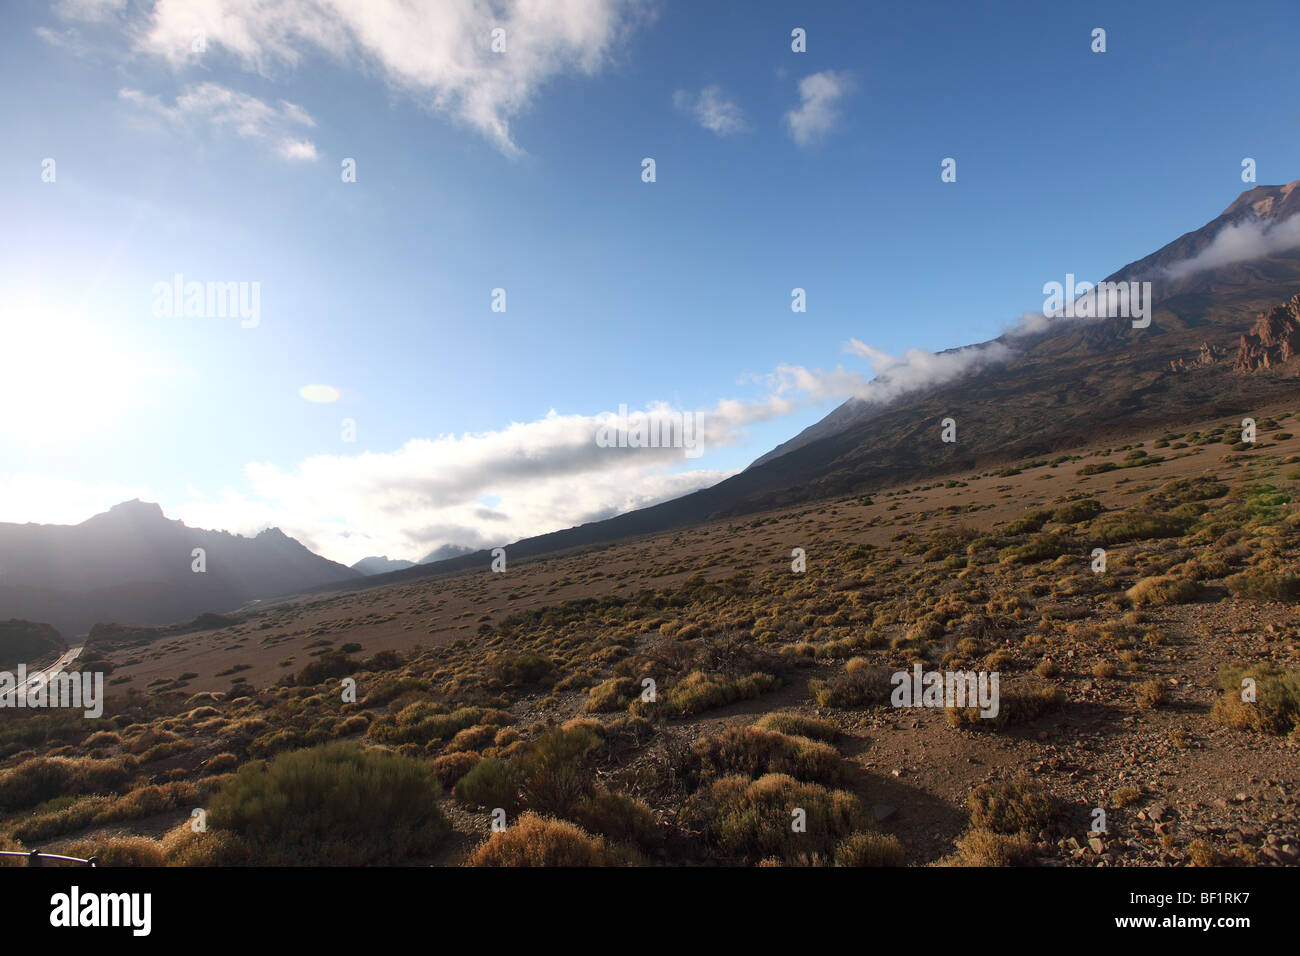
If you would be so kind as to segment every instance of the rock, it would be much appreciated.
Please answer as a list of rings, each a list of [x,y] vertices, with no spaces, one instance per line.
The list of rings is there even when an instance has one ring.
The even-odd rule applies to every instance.
[[[880,804],[876,804],[871,807],[873,815],[878,822],[886,820],[896,812],[897,808],[893,806]]]

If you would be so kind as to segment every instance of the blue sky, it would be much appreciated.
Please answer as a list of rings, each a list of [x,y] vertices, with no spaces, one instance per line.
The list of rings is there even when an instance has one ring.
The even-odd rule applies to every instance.
[[[416,558],[442,544],[493,545],[644,505],[719,480],[827,413],[892,357],[986,341],[1042,301],[1041,285],[1071,272],[1095,280],[1213,218],[1242,191],[1241,159],[1255,158],[1261,185],[1300,178],[1300,107],[1289,106],[1298,28],[1290,4],[1038,4],[637,3],[626,0],[391,2],[72,0],[6,4],[0,40],[0,202],[8,227],[0,235],[0,343],[7,371],[0,435],[0,520],[73,522],[137,494],[192,524],[249,533],[272,523],[347,564],[369,553]],[[654,407],[702,416],[706,454],[686,459],[679,449],[596,449],[591,435],[601,415]],[[229,316],[156,316],[155,284],[185,281],[257,283],[261,307],[255,328]],[[299,390],[316,383],[338,390],[335,402],[307,402]],[[944,157],[957,160],[957,182],[939,181]],[[791,312],[792,288],[806,289],[807,312]],[[1106,53],[1091,52],[1093,27],[1106,29]],[[918,382],[939,371],[921,359],[910,364]],[[806,53],[791,51],[793,28],[806,29]],[[644,157],[656,160],[656,182],[641,181]],[[495,26],[505,28],[505,52],[489,49]],[[506,312],[491,311],[494,288],[506,290]],[[341,163],[356,160],[356,182],[342,182]]]

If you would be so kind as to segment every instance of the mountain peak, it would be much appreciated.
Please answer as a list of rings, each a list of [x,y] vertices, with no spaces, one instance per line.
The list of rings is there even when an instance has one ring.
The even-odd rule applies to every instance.
[[[111,506],[107,514],[130,518],[134,520],[150,520],[157,519],[166,520],[165,516],[160,504],[153,502],[145,502],[137,498]]]
[[[1222,215],[1235,218],[1249,215],[1259,218],[1284,219],[1300,211],[1300,195],[1297,191],[1300,179],[1283,185],[1269,186],[1256,186],[1241,193]]]

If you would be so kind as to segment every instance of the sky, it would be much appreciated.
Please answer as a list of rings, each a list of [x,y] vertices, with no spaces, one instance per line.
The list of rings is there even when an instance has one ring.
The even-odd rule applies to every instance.
[[[665,500],[720,481],[852,397],[885,394],[873,375],[889,369],[891,390],[936,382],[972,364],[928,353],[988,341],[1042,304],[1044,282],[1102,277],[1214,218],[1243,190],[1242,159],[1253,158],[1259,185],[1300,179],[1300,107],[1292,103],[1300,26],[1289,3],[792,3],[605,0],[54,0],[17,0],[0,11],[0,521],[73,523],[136,496],[195,526],[249,534],[274,524],[327,557],[350,564],[370,554],[415,560],[444,544],[487,548]],[[695,449],[602,447],[621,408],[695,430]],[[978,364],[1001,356],[979,348],[964,354]],[[219,308],[228,288],[243,310]]]

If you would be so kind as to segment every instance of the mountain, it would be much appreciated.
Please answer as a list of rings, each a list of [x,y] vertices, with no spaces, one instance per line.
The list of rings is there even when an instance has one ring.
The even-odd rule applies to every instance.
[[[453,544],[445,544],[431,552],[418,562],[422,565],[434,563],[452,558],[473,553],[475,549]]]
[[[1300,288],[1300,218],[1300,188],[1299,181],[1280,186],[1258,186],[1246,191],[1213,220],[1110,275],[1104,281],[1152,281],[1152,296],[1162,312],[1148,330],[1133,330],[1127,321],[1066,320],[1035,336],[1004,335],[994,340],[1024,354],[1000,370],[1003,378],[1024,374],[1026,365],[1062,372],[1065,382],[1087,378],[1069,366],[1074,357],[1088,362],[1087,373],[1105,374],[1092,366],[1092,358],[1121,349],[1134,352],[1125,368],[1145,367],[1147,359],[1157,355],[1175,365],[1195,363],[1201,351],[1233,351],[1242,335],[1259,334],[1250,327],[1262,314],[1283,307]],[[751,469],[818,441],[863,426],[885,410],[885,406],[851,398],[822,419],[752,463]],[[1271,250],[1239,261],[1222,261],[1208,268],[1180,273],[1198,260],[1211,262],[1253,250]],[[1266,236],[1298,236],[1290,248],[1271,248]],[[1051,393],[1049,382],[1040,379],[1035,386]],[[1121,374],[1111,374],[1120,387],[1125,387]],[[962,382],[951,386],[960,393]]]
[[[1203,416],[1234,415],[1295,395],[1300,371],[1298,324],[1300,281],[1300,181],[1281,186],[1257,186],[1243,193],[1216,218],[1108,276],[1104,281],[1150,281],[1154,307],[1149,328],[1134,329],[1130,318],[1052,320],[1033,330],[998,337],[1011,356],[940,385],[905,393],[887,404],[850,399],[817,423],[729,479],[690,495],[609,519],[519,541],[505,548],[514,560],[832,496],[865,493],[889,483],[972,469],[1025,456],[1050,454],[1097,437],[1186,419],[1190,411]],[[489,565],[490,554],[483,550],[367,580],[370,585]],[[940,442],[940,421],[948,416],[957,421],[957,443]],[[1296,234],[1294,245],[1280,240]]]
[[[275,527],[250,538],[223,532],[195,529],[165,517],[160,506],[136,500],[120,504],[77,525],[0,524],[0,619],[12,617],[47,622],[66,635],[84,634],[97,622],[130,625],[168,624],[188,620],[203,612],[231,610],[251,600],[359,579],[360,573],[319,556]],[[204,548],[205,571],[193,571],[195,548]]]
[[[374,575],[413,567],[415,563],[407,560],[391,559],[386,556],[372,556],[361,559],[352,565],[352,569],[364,575]]]

